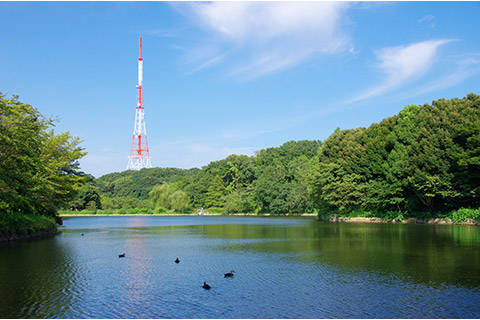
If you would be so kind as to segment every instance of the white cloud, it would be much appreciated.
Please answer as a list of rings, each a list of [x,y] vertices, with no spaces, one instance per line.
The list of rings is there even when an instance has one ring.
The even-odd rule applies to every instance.
[[[350,102],[354,102],[382,94],[398,88],[408,82],[419,78],[427,73],[435,61],[438,47],[455,40],[445,39],[439,40],[432,40],[415,43],[407,46],[388,47],[377,51],[376,55],[379,61],[377,65],[378,69],[385,75],[381,84],[351,100]]]
[[[444,76],[436,80],[418,88],[417,90],[412,93],[413,96],[427,93],[435,91],[440,90],[454,86],[462,82],[468,78],[477,74],[480,73],[480,58],[473,56],[462,59],[455,64],[455,69],[450,72]],[[405,97],[405,93],[403,96]]]
[[[196,24],[210,32],[211,39],[203,42],[210,50],[201,47],[193,52],[209,52],[213,48],[219,52],[215,54],[205,55],[199,54],[195,58],[200,66],[205,65],[211,66],[212,57],[227,52],[230,58],[229,63],[239,57],[240,61],[229,74],[245,78],[253,78],[295,66],[317,54],[331,54],[344,50],[348,50],[347,46],[349,39],[341,32],[340,23],[343,19],[343,13],[349,4],[344,2],[230,2],[190,3],[180,9]],[[198,71],[204,67],[197,67]]]

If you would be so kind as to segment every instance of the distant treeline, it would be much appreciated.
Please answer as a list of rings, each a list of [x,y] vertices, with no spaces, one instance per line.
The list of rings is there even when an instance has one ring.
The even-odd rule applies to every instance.
[[[97,179],[93,178],[79,190],[78,197],[70,203],[69,208],[79,210],[86,209],[118,209],[141,208],[162,210],[191,211],[198,207],[226,213],[245,213],[249,212],[281,214],[314,212],[331,214],[377,216],[385,218],[437,217],[460,208],[480,208],[480,96],[470,93],[465,99],[436,100],[431,104],[406,106],[399,114],[365,128],[342,130],[338,129],[324,141],[290,141],[281,146],[259,150],[254,156],[232,155],[223,160],[212,162],[201,169],[186,170],[169,168],[156,168],[108,174]]]

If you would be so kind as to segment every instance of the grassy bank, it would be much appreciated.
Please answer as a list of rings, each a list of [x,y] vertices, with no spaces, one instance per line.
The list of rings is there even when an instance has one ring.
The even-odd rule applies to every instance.
[[[52,233],[56,231],[56,223],[55,218],[40,215],[24,214],[8,214],[0,213],[0,241],[4,241],[12,239],[24,238],[30,236],[34,236],[43,233]]]

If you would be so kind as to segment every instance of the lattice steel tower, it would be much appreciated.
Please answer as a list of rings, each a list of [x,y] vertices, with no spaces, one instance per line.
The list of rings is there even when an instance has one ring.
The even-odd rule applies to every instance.
[[[131,149],[128,159],[127,170],[131,169],[134,170],[139,170],[143,168],[152,168],[148,147],[146,130],[145,119],[143,95],[142,91],[143,79],[143,70],[142,47],[142,39],[140,36],[140,55],[138,59],[138,71],[137,100],[135,119]]]

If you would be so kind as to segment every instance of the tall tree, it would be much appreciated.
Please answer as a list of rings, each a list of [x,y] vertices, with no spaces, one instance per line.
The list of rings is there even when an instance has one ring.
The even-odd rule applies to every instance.
[[[79,145],[81,141],[76,137],[72,137],[67,131],[58,135],[54,133],[54,120],[43,117],[39,111],[30,105],[19,102],[17,95],[7,99],[0,92],[0,211],[7,213],[11,212],[34,213],[54,216],[58,208],[65,206],[67,202],[73,198],[78,185],[83,183],[83,173],[79,171],[78,159],[86,154]]]

